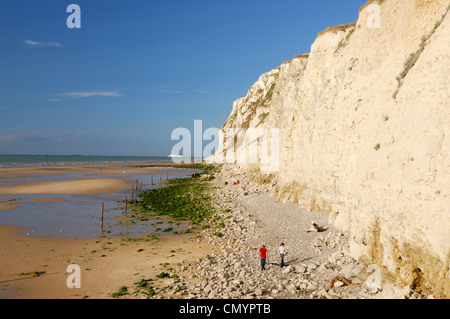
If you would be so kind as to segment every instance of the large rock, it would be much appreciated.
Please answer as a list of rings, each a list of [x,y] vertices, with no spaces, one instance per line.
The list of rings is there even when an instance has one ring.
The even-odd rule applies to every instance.
[[[397,286],[393,284],[388,284],[383,287],[383,288],[382,292],[377,295],[378,300],[379,299],[406,299],[410,297],[412,292],[409,286],[401,287]]]

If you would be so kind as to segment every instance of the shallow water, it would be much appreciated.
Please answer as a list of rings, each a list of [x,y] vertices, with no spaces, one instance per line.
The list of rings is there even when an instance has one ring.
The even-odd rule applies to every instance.
[[[0,224],[24,228],[26,229],[23,234],[42,237],[97,238],[101,236],[112,237],[137,237],[152,235],[164,236],[173,233],[162,231],[170,227],[175,231],[188,227],[188,223],[170,223],[168,219],[163,217],[155,217],[145,221],[133,221],[125,219],[124,204],[125,197],[131,199],[132,186],[143,182],[141,191],[164,186],[165,179],[188,177],[199,170],[183,169],[153,169],[147,173],[106,174],[63,174],[52,176],[35,176],[11,178],[0,178],[0,183],[44,182],[88,177],[121,179],[129,183],[129,188],[107,194],[79,195],[0,195],[1,200],[16,199],[10,204],[18,207],[12,210],[0,211]],[[101,227],[101,203],[104,203],[104,211],[103,230]],[[131,215],[131,208],[129,203],[128,208],[128,215]],[[3,183],[0,187],[8,186]]]

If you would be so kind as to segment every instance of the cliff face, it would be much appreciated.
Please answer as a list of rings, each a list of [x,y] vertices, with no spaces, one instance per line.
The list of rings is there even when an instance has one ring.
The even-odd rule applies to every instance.
[[[330,223],[351,234],[351,252],[353,256],[379,265],[402,284],[433,293],[438,297],[450,297],[450,274],[449,269],[450,235],[450,163],[448,154],[450,149],[450,15],[446,15],[450,6],[449,0],[386,0],[371,1],[361,8],[358,20],[355,24],[330,28],[320,33],[311,48],[311,53],[300,56],[261,76],[245,96],[234,103],[232,113],[222,129],[223,134],[230,128],[279,128],[279,168],[270,177],[276,184],[276,195],[280,200],[304,204],[311,210],[330,212]],[[268,177],[257,173],[261,163],[239,163],[240,168],[262,178]],[[380,10],[380,28],[369,25],[374,13],[370,5],[376,4]],[[224,144],[212,158],[220,162]]]

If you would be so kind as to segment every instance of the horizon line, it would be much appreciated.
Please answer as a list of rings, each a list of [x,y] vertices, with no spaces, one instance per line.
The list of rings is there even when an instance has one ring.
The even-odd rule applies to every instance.
[[[37,153],[31,154],[1,154],[0,152],[0,156],[69,156],[90,157],[151,157],[161,157],[163,158],[168,156],[166,155],[105,155],[85,154],[35,154]]]

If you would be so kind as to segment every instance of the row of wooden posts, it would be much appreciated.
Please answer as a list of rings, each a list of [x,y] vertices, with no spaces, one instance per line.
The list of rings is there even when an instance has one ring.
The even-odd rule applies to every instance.
[[[134,185],[132,186],[131,197],[131,202],[133,202],[133,197],[134,199],[134,204],[136,204],[137,198],[140,193],[142,188],[143,183],[142,180],[140,184],[139,184],[139,180],[136,180],[136,185]],[[103,201],[101,204],[101,228],[103,229],[104,206],[104,205]],[[126,195],[125,200],[125,215],[127,215],[128,210],[127,205],[128,207],[128,198]],[[154,185],[153,180],[153,174],[151,177],[151,185]],[[134,195],[135,189],[138,190],[138,191],[135,197]],[[168,180],[168,173],[166,173],[166,180]],[[162,176],[160,176],[160,183],[162,180]],[[139,185],[139,189],[138,186],[138,184]]]

